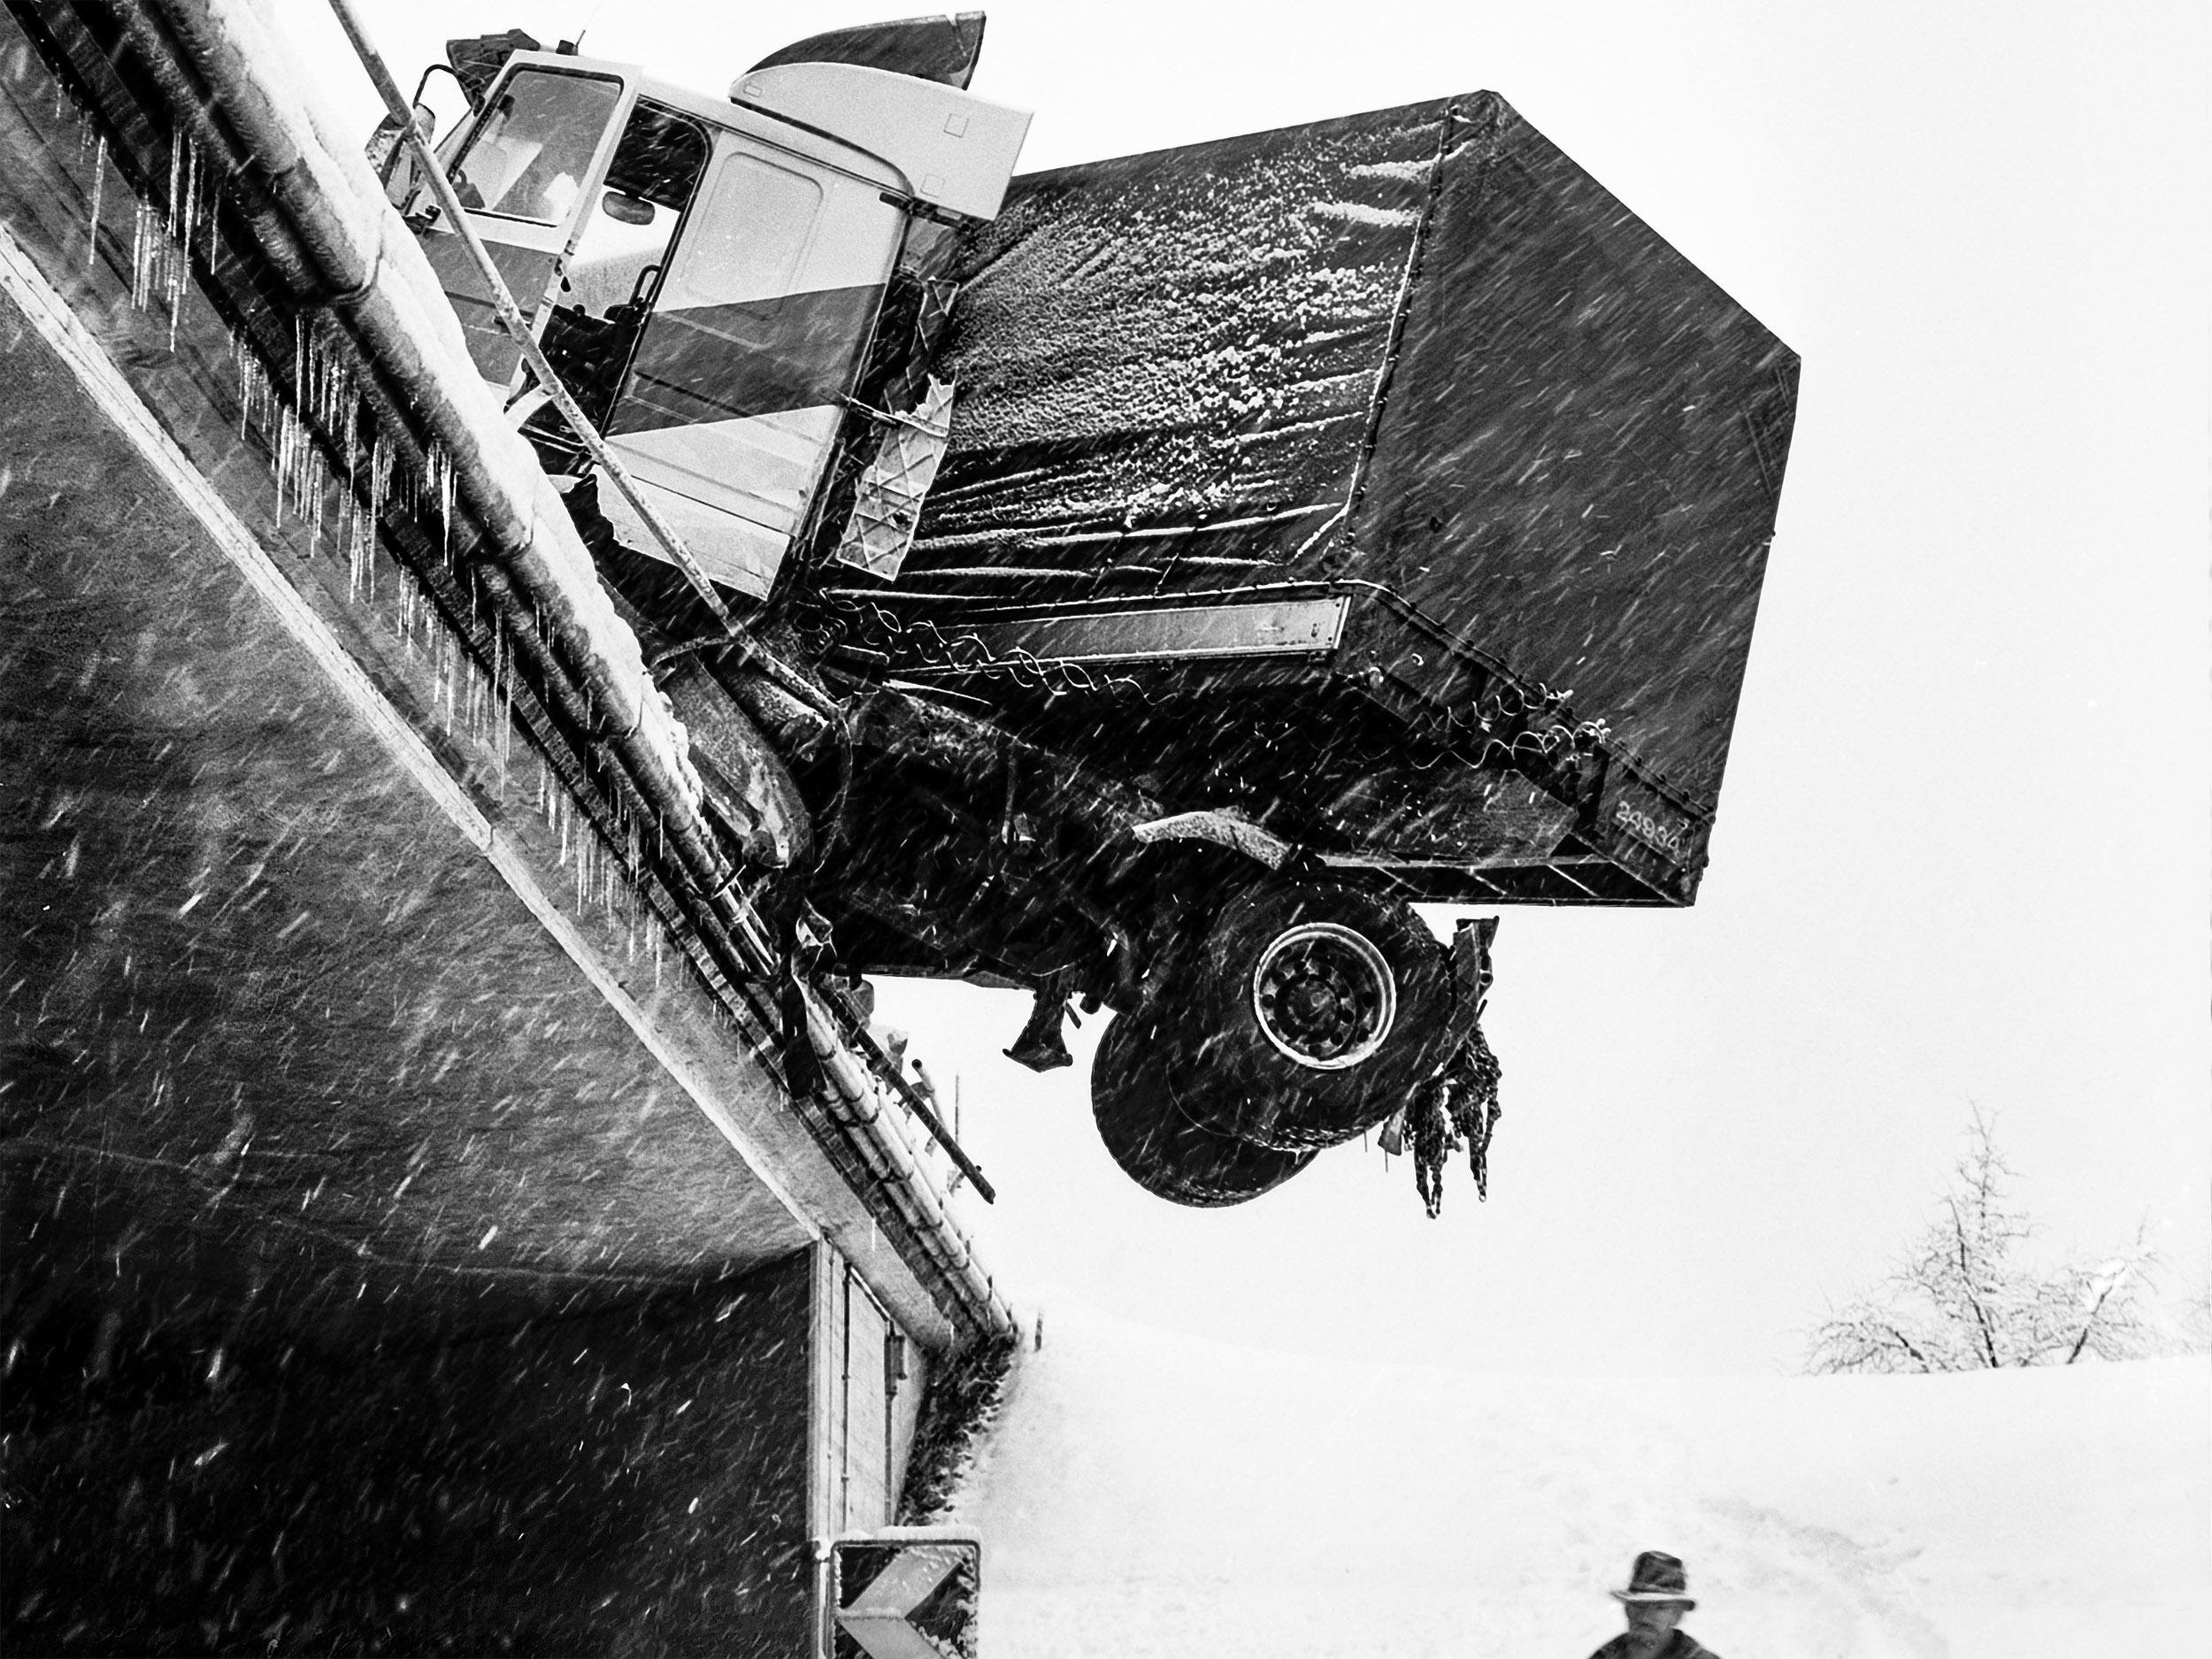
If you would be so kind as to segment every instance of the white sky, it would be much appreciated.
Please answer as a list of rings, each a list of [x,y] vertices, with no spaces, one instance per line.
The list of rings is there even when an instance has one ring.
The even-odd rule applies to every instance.
[[[961,1074],[965,1137],[1002,1196],[971,1210],[990,1265],[1027,1308],[1081,1300],[1134,1319],[1258,1344],[1559,1373],[1786,1370],[1824,1305],[1876,1278],[1929,1209],[1975,1102],[1992,1110],[2052,1249],[2116,1246],[2145,1219],[2181,1286],[2206,1273],[2212,1070],[2207,489],[2212,28],[2200,4],[1930,2],[1516,4],[1005,4],[993,5],[976,93],[1037,111],[1024,165],[1036,168],[1494,88],[1801,353],[1806,365],[1796,436],[1708,875],[1697,906],[1674,913],[1507,912],[1489,1023],[1506,1089],[1488,1206],[1455,1168],[1440,1221],[1422,1216],[1406,1164],[1339,1148],[1277,1194],[1227,1212],[1177,1210],[1126,1183],[1095,1141],[1081,1066],[1040,1080],[1002,1059],[1025,1001],[949,987],[893,987],[884,1000],[939,1077]],[[585,49],[716,91],[773,48],[825,27],[906,13],[914,0],[745,7],[680,0],[358,0],[403,84],[453,36],[521,26],[549,43],[589,23]],[[377,112],[315,0],[276,9],[365,133]]]

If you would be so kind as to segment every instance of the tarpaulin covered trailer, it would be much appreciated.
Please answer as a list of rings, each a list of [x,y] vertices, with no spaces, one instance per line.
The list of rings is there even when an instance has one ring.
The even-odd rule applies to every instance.
[[[1792,425],[1798,359],[1760,323],[1494,93],[1486,92],[1018,178],[997,219],[970,232],[956,273],[964,284],[937,371],[957,383],[949,446],[904,566],[884,588],[855,587],[878,611],[877,642],[899,672],[1006,696],[1004,663],[1075,671],[1074,690],[1113,673],[1165,695],[1203,664],[1216,690],[1244,669],[1352,692],[1413,717],[1471,760],[1518,710],[1578,740],[1520,770],[1548,786],[1537,793],[1438,772],[1394,795],[1366,767],[1367,803],[1274,791],[1272,826],[1345,863],[1392,866],[1413,892],[1437,898],[1685,903],[1694,895],[1725,763]]]

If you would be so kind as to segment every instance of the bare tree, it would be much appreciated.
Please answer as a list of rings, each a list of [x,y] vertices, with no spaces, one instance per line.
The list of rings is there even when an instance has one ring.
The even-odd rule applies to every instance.
[[[2146,1351],[2151,1339],[2144,1306],[2153,1260],[2140,1227],[2131,1245],[2105,1260],[2037,1268],[2021,1259],[2032,1226],[2011,1194],[2015,1173],[1995,1145],[1993,1122],[1978,1109],[1951,1187],[1925,1230],[1887,1279],[1816,1327],[1809,1344],[1807,1369],[1817,1372],[1928,1372],[2074,1363],[2087,1356],[2107,1360],[2135,1356]]]
[[[2187,1279],[2169,1309],[2165,1330],[2154,1340],[2150,1352],[2162,1356],[2212,1354],[2212,1263],[2204,1263]]]

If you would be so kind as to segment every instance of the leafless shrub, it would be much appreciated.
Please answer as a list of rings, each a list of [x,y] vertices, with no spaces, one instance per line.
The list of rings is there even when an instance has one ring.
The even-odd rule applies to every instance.
[[[2037,1268],[2022,1259],[2032,1225],[2012,1194],[2015,1174],[1994,1142],[1993,1122],[1978,1110],[1950,1187],[1925,1229],[1887,1278],[1821,1323],[1811,1334],[1806,1365],[1813,1372],[1929,1372],[2074,1363],[2086,1356],[2109,1360],[2139,1356],[2153,1347],[2154,1333],[2146,1306],[2154,1258],[2139,1226],[2131,1243],[2102,1260]]]

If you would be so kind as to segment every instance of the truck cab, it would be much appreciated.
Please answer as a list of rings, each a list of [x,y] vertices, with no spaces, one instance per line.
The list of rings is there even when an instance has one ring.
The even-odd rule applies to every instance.
[[[560,52],[514,52],[439,150],[465,212],[556,368],[612,450],[715,582],[749,600],[764,599],[814,515],[887,288],[911,240],[934,241],[946,224],[991,217],[1002,198],[1030,118],[950,86],[852,62],[775,63],[747,73],[721,100],[650,77],[641,68]],[[470,251],[419,183],[398,169],[389,184],[461,319],[473,360],[559,480],[588,477],[590,460],[529,379]],[[597,493],[618,541],[657,557],[657,543],[616,491]]]

